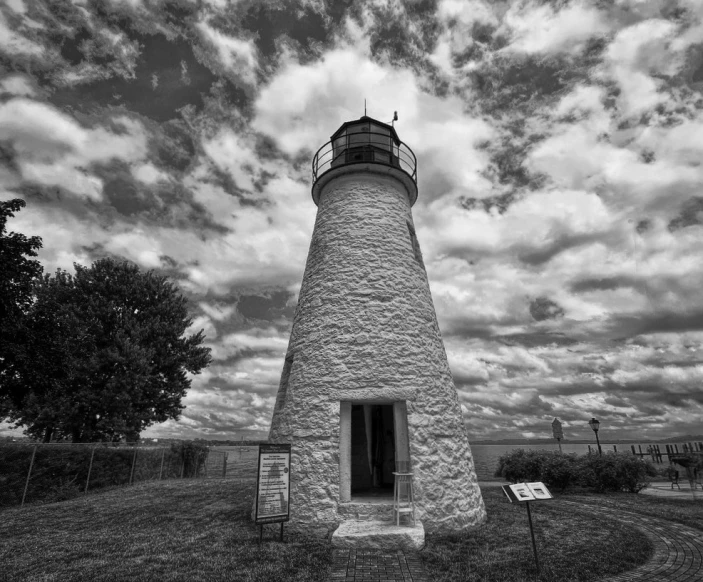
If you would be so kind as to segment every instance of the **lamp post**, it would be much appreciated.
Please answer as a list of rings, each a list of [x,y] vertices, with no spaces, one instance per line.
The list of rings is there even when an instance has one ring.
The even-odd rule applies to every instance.
[[[598,432],[600,424],[600,423],[596,418],[592,418],[588,423],[592,429],[595,433],[598,448],[599,456],[602,455],[601,445],[600,444],[598,436]]]

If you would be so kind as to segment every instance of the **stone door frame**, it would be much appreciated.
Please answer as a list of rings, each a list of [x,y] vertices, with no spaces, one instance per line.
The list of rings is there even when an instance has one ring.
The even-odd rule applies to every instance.
[[[359,404],[393,405],[394,433],[396,460],[410,460],[406,400],[368,399],[362,399],[344,400],[340,401],[339,466],[339,502],[351,502],[352,445],[351,430],[352,405]]]

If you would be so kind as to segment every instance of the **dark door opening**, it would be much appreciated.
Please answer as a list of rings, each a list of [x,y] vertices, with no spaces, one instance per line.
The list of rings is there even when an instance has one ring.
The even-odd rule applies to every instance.
[[[351,495],[387,495],[392,496],[394,480],[393,471],[395,471],[395,443],[393,409],[393,405],[353,404],[351,414]]]

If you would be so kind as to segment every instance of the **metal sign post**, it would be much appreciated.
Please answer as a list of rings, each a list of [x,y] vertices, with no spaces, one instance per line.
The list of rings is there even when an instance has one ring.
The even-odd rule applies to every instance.
[[[283,529],[284,523],[282,520],[280,523],[280,530],[279,541],[283,543]],[[263,523],[262,523],[258,526],[260,527],[259,544],[260,545],[261,545],[263,537]]]
[[[526,501],[525,504],[527,508],[527,512],[533,549],[537,571],[538,575],[540,572],[540,568],[535,538],[534,534],[533,523],[532,524],[530,505],[529,501]]]
[[[511,503],[516,502],[520,503],[523,502],[527,505],[527,512],[533,550],[538,575],[540,571],[540,567],[536,545],[533,524],[531,516],[530,501],[545,500],[554,498],[542,482],[535,482],[533,483],[520,483],[512,485],[505,485],[501,487]]]
[[[290,470],[291,444],[261,444],[259,448],[255,511],[255,523],[260,526],[259,539],[261,545],[263,538],[263,524],[274,523],[280,522],[280,541],[283,541],[283,523],[290,520]]]

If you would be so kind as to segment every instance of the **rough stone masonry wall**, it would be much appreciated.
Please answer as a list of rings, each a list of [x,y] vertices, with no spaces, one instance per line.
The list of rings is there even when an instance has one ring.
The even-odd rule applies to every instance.
[[[335,177],[322,192],[287,355],[292,361],[287,383],[284,372],[273,417],[270,440],[293,443],[291,498],[292,525],[332,529],[342,520],[337,513],[339,494],[339,391],[364,394],[398,390],[411,395],[407,400],[410,453],[414,472],[417,513],[427,531],[455,531],[480,524],[486,517],[458,400],[436,318],[426,274],[414,233],[410,204],[403,185],[395,178],[367,173]]]

